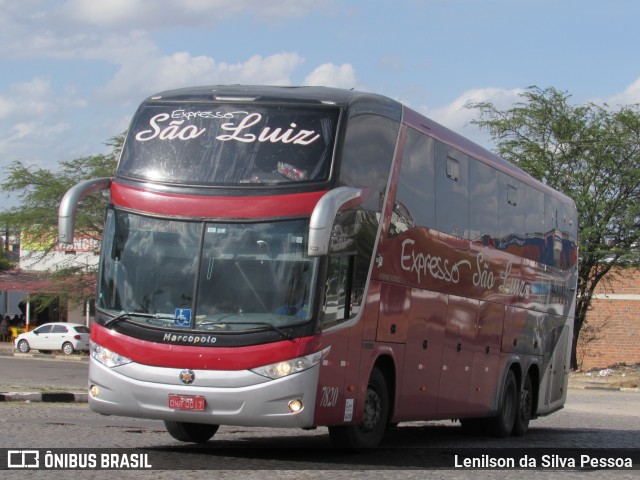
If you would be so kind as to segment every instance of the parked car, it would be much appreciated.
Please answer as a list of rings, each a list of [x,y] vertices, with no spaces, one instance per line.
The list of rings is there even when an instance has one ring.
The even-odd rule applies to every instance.
[[[90,331],[86,326],[74,323],[58,322],[45,324],[29,332],[22,333],[14,340],[15,349],[22,353],[26,353],[33,349],[43,351],[61,350],[65,355],[70,355],[77,351],[89,351]]]

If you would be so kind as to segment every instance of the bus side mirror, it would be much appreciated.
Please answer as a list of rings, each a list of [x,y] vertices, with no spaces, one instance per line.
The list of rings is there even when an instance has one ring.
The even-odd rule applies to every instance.
[[[62,199],[59,209],[58,222],[58,241],[62,243],[73,243],[76,212],[78,203],[87,196],[92,193],[109,188],[112,180],[108,177],[104,177],[80,182],[67,191]]]
[[[309,230],[308,256],[312,257],[316,257],[328,254],[332,228],[338,212],[354,206],[360,203],[362,199],[363,193],[362,189],[346,187],[339,187],[328,192],[319,200],[314,209],[311,216]]]

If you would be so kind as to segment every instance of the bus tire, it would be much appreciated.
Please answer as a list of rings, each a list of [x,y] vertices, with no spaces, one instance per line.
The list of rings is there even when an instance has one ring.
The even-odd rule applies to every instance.
[[[363,450],[377,447],[381,441],[386,431],[389,414],[389,394],[386,380],[383,374],[378,368],[374,368],[368,383],[364,405],[364,410],[362,420],[358,425],[334,426],[329,426],[329,433],[332,444],[336,447],[357,450]]]
[[[513,430],[518,409],[518,402],[519,398],[517,384],[513,371],[509,370],[506,377],[504,386],[498,415],[494,417],[485,418],[485,431],[491,435],[500,438],[505,438],[510,436]]]
[[[533,411],[533,391],[531,379],[529,375],[526,375],[520,395],[518,405],[514,426],[513,434],[516,436],[522,436],[527,432],[529,424]]]
[[[182,422],[164,421],[165,427],[167,431],[174,439],[185,442],[196,443],[206,443],[217,431],[219,427],[218,425],[191,423]]]

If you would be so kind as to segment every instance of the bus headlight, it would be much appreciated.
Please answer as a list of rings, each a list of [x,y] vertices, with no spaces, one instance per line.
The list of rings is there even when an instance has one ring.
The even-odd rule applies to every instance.
[[[276,379],[280,378],[309,369],[318,364],[324,358],[329,354],[330,347],[326,347],[325,349],[306,356],[301,357],[251,369],[251,371],[260,375],[272,379]]]
[[[111,351],[108,349],[96,343],[91,342],[90,350],[92,359],[93,358],[100,363],[108,367],[115,367],[133,362],[128,358]]]

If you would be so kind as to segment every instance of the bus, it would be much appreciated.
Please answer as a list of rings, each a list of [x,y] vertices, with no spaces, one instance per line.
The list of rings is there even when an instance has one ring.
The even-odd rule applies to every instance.
[[[66,193],[59,210],[59,242],[72,242],[76,210],[83,198],[94,192],[108,190],[91,345],[88,388],[90,409],[102,414],[163,420],[169,434],[180,442],[208,442],[221,425],[303,428],[327,427],[331,444],[354,449],[377,447],[388,429],[402,422],[454,419],[464,428],[502,437],[525,434],[531,419],[560,410],[566,400],[577,278],[577,216],[575,203],[499,157],[398,102],[376,94],[323,87],[235,86],[196,87],[162,92],[143,101],[131,121],[114,177],[80,182]]]

